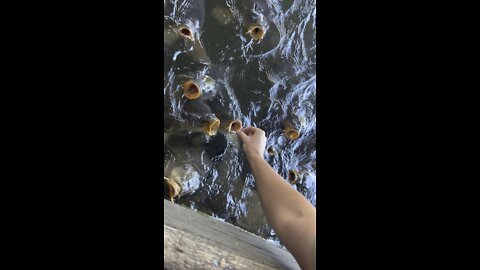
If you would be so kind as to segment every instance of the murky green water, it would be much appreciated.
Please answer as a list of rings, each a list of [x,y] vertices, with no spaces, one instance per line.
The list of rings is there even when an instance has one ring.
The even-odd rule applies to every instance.
[[[199,1],[186,0],[180,1],[167,0],[164,15],[164,107],[165,131],[168,136],[165,142],[165,165],[167,174],[172,174],[172,167],[183,166],[189,179],[182,182],[185,194],[174,201],[223,219],[267,239],[277,240],[273,231],[267,223],[257,197],[254,180],[236,137],[220,129],[215,136],[202,136],[202,123],[207,115],[216,116],[224,124],[227,120],[240,119],[244,126],[256,126],[266,131],[268,147],[275,148],[276,156],[265,155],[266,159],[279,174],[288,180],[289,170],[299,171],[299,180],[291,186],[298,190],[316,206],[316,179],[315,172],[316,150],[316,28],[315,24],[316,4],[314,0],[290,1],[213,0]],[[198,100],[187,100],[183,94],[183,82],[197,78],[204,91]],[[265,35],[260,42],[253,41],[248,33],[250,25],[262,25]],[[292,142],[285,137],[284,128],[290,124],[300,132],[300,137]],[[192,39],[179,36],[178,32],[181,27],[187,28]],[[210,79],[202,81],[206,74]]]

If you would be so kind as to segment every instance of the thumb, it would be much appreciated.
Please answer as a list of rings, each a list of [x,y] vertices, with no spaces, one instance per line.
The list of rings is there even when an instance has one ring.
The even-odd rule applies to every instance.
[[[242,142],[246,142],[244,141],[249,137],[241,130],[239,130],[236,132],[238,136],[239,136],[242,141]]]

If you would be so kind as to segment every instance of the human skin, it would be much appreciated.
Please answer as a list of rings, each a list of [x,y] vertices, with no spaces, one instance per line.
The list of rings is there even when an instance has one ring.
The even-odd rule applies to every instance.
[[[280,240],[295,258],[302,269],[315,269],[316,261],[316,256],[314,251],[316,248],[316,209],[304,196],[290,186],[265,160],[263,156],[265,150],[266,142],[265,131],[254,127],[249,127],[238,131],[237,134],[240,138],[243,144],[243,149],[256,182],[257,192],[259,196],[261,205],[268,221],[274,229]]]

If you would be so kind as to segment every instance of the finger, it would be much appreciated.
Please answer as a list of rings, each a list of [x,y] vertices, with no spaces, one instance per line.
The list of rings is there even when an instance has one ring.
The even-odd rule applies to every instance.
[[[242,130],[239,130],[236,132],[238,136],[239,136],[243,143],[248,137]]]
[[[242,131],[246,134],[250,134],[252,135],[256,133],[257,128],[253,127],[246,127],[248,128],[243,128]]]

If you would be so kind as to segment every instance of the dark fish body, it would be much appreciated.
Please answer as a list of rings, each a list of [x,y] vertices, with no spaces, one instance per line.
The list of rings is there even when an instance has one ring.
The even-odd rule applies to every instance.
[[[224,183],[223,188],[226,194],[230,188],[234,183],[238,181],[239,177],[238,173],[231,173],[234,172],[238,172],[241,165],[239,162],[240,152],[240,140],[236,133],[231,133],[220,131],[207,145],[207,150],[211,157],[218,157],[216,163],[211,165],[216,169],[218,180]]]
[[[202,159],[202,154],[204,151],[204,143],[199,143],[200,134],[178,133],[166,133],[167,137],[164,147],[169,156],[168,160],[173,162],[186,163],[191,164],[203,177],[205,173],[205,170],[200,163]],[[203,161],[208,163],[208,161]]]
[[[193,98],[188,98],[188,93],[184,92],[184,96],[188,99],[192,99],[207,100],[212,99],[216,95],[217,91],[217,87],[214,79],[207,75],[201,73],[197,73],[192,76],[182,76],[182,78],[179,78],[178,84],[183,86],[183,91],[188,90],[184,88],[186,88],[189,86],[195,85],[197,95],[200,95]]]
[[[176,71],[181,74],[173,78],[172,85],[176,87],[174,95],[178,100],[183,99],[200,100],[209,101],[215,98],[221,89],[222,85],[221,83],[225,77],[225,70],[217,68],[217,65],[213,66],[205,66],[201,65],[198,67],[194,68],[194,72],[189,69],[182,70],[182,67],[178,67]],[[191,92],[192,88],[196,91]]]
[[[167,47],[172,47],[172,45],[176,43],[180,38],[180,37],[177,32],[175,25],[175,23],[172,19],[168,17],[164,17],[164,31],[163,35],[164,39],[164,47],[169,48]]]
[[[180,0],[182,1],[177,1],[174,10],[173,17],[180,23],[188,24],[189,23],[195,24],[202,28],[204,24],[205,20],[205,0]]]
[[[176,34],[178,38],[181,37],[184,42],[181,46],[184,52],[188,52],[191,57],[196,61],[206,64],[211,63],[205,49],[202,44],[200,38],[202,33],[205,20],[205,4],[204,0],[184,0],[182,1],[176,1],[173,10],[170,14],[164,16],[164,44],[171,47],[178,43],[178,39],[172,33]]]
[[[164,131],[167,132],[180,133],[203,132],[211,136],[216,134],[217,131],[220,124],[220,122],[216,116],[212,114],[210,109],[202,101],[194,100],[189,100],[185,102],[186,106],[182,108],[186,111],[182,111],[182,117],[178,118],[168,115],[164,116]]]
[[[205,74],[205,69],[197,72],[183,74],[172,79],[171,85],[168,89],[168,95],[164,94],[164,130],[171,132],[196,132],[205,131],[209,133],[215,134],[215,130],[208,132],[209,125],[214,124],[216,118],[206,101],[211,97],[215,95],[215,82]],[[185,85],[192,82],[196,83],[201,90],[201,94],[199,98],[193,99],[186,98]]]
[[[267,9],[266,5],[264,5],[263,1],[243,0],[242,0],[238,1],[239,7],[238,7],[243,17],[241,18],[245,21],[242,22],[245,24],[260,23],[266,20],[264,13],[268,10]]]
[[[203,100],[197,100],[199,99],[195,100],[184,100],[183,107],[182,105],[183,110],[183,114],[186,118],[199,119],[205,118],[207,115],[212,114],[212,112],[210,108]]]
[[[267,16],[269,11],[267,5],[262,1],[243,0],[238,2],[239,6],[239,10],[242,16],[242,21],[243,29],[249,34],[257,30],[259,25],[262,32],[258,38],[254,38],[256,41],[257,39],[261,40],[268,30],[269,24],[269,20]]]
[[[164,162],[164,176],[178,183],[182,187],[182,191],[180,195],[185,195],[194,193],[200,186],[202,180],[205,176],[208,169],[205,165],[205,161],[208,165],[208,160],[203,160],[203,164],[201,163],[202,159],[202,145],[194,144],[189,140],[189,135],[185,134],[171,133],[167,133],[165,137],[167,138],[164,144],[165,152],[167,153]]]

